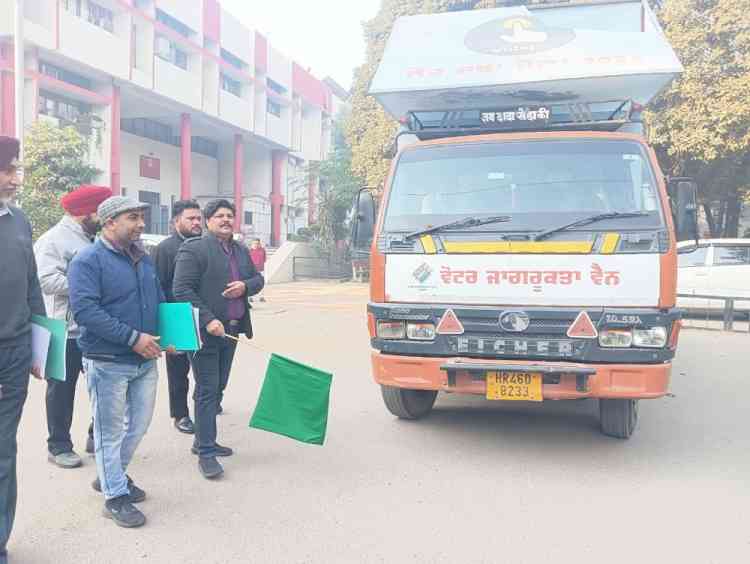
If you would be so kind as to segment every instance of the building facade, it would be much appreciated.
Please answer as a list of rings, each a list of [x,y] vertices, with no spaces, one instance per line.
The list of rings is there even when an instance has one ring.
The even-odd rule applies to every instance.
[[[203,203],[219,196],[233,201],[238,209],[236,228],[276,246],[314,221],[319,181],[312,172],[330,149],[335,112],[346,102],[333,82],[319,80],[301,65],[280,53],[258,32],[243,25],[215,0],[23,0],[25,70],[20,74],[14,67],[14,1],[0,1],[0,134],[15,135],[14,81],[21,75],[25,86],[24,121],[27,126],[40,119],[59,125],[72,124],[91,137],[91,161],[101,172],[101,180],[115,191],[149,203],[147,232],[167,234],[171,204],[177,199],[194,198]]]

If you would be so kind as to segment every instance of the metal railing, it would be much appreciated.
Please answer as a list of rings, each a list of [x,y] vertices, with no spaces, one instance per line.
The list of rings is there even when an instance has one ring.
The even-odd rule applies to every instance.
[[[691,298],[711,300],[720,300],[724,302],[724,306],[722,310],[723,331],[733,331],[736,311],[735,304],[740,301],[750,302],[750,297],[744,296],[735,296],[704,294],[696,294],[678,293],[677,298]],[[710,311],[709,307],[704,308],[698,307],[686,307],[680,308],[688,311],[695,310],[703,311],[704,309]],[[748,331],[750,331],[750,322],[748,325]]]
[[[318,279],[341,280],[351,279],[352,275],[351,263],[347,261],[338,261],[323,257],[293,257],[293,280],[306,279]]]

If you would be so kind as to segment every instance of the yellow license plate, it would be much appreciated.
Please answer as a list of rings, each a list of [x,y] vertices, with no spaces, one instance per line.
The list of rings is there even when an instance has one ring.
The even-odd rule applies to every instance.
[[[543,401],[542,390],[542,375],[538,373],[514,372],[487,372],[486,379],[486,398],[492,400],[529,401],[539,402]]]

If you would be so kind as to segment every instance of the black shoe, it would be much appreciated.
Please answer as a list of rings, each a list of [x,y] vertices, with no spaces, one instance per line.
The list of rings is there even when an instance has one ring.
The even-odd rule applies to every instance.
[[[139,527],[145,524],[146,520],[145,515],[134,506],[126,495],[124,495],[106,501],[103,511],[104,517],[111,519],[119,526],[127,528],[132,528]]]
[[[130,492],[129,496],[120,496],[123,497],[128,497],[129,503],[140,503],[146,499],[146,492],[142,489],[135,485],[132,479],[127,475],[128,487]],[[102,491],[100,481],[98,477],[92,482],[92,487],[95,491],[100,492]]]
[[[194,425],[191,419],[188,416],[180,418],[175,418],[174,425],[178,431],[182,433],[189,434],[194,434]]]
[[[93,454],[95,453],[95,449],[94,440],[92,436],[88,434],[86,443],[85,452],[89,454]]]
[[[233,455],[233,448],[223,446],[216,443],[215,448],[215,456],[220,457],[227,457]],[[195,455],[200,454],[198,449],[194,444],[191,448],[191,453]]]
[[[214,457],[199,458],[199,470],[204,477],[208,479],[216,479],[223,475],[224,470],[221,464]]]
[[[221,415],[223,412],[223,408],[221,404],[220,403],[217,407],[217,412],[216,410],[217,415]]]

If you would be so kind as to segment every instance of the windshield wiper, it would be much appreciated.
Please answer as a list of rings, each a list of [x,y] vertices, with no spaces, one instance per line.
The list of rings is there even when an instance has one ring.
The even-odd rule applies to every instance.
[[[651,215],[647,212],[610,212],[608,213],[603,213],[591,216],[554,228],[546,230],[536,235],[533,240],[538,241],[546,239],[555,234],[577,227],[588,225],[602,220],[624,218],[641,217]]]
[[[488,224],[498,223],[502,223],[511,221],[511,216],[501,216],[479,217],[474,216],[431,227],[407,234],[403,239],[406,240],[446,230],[451,230],[471,227],[475,227]]]

